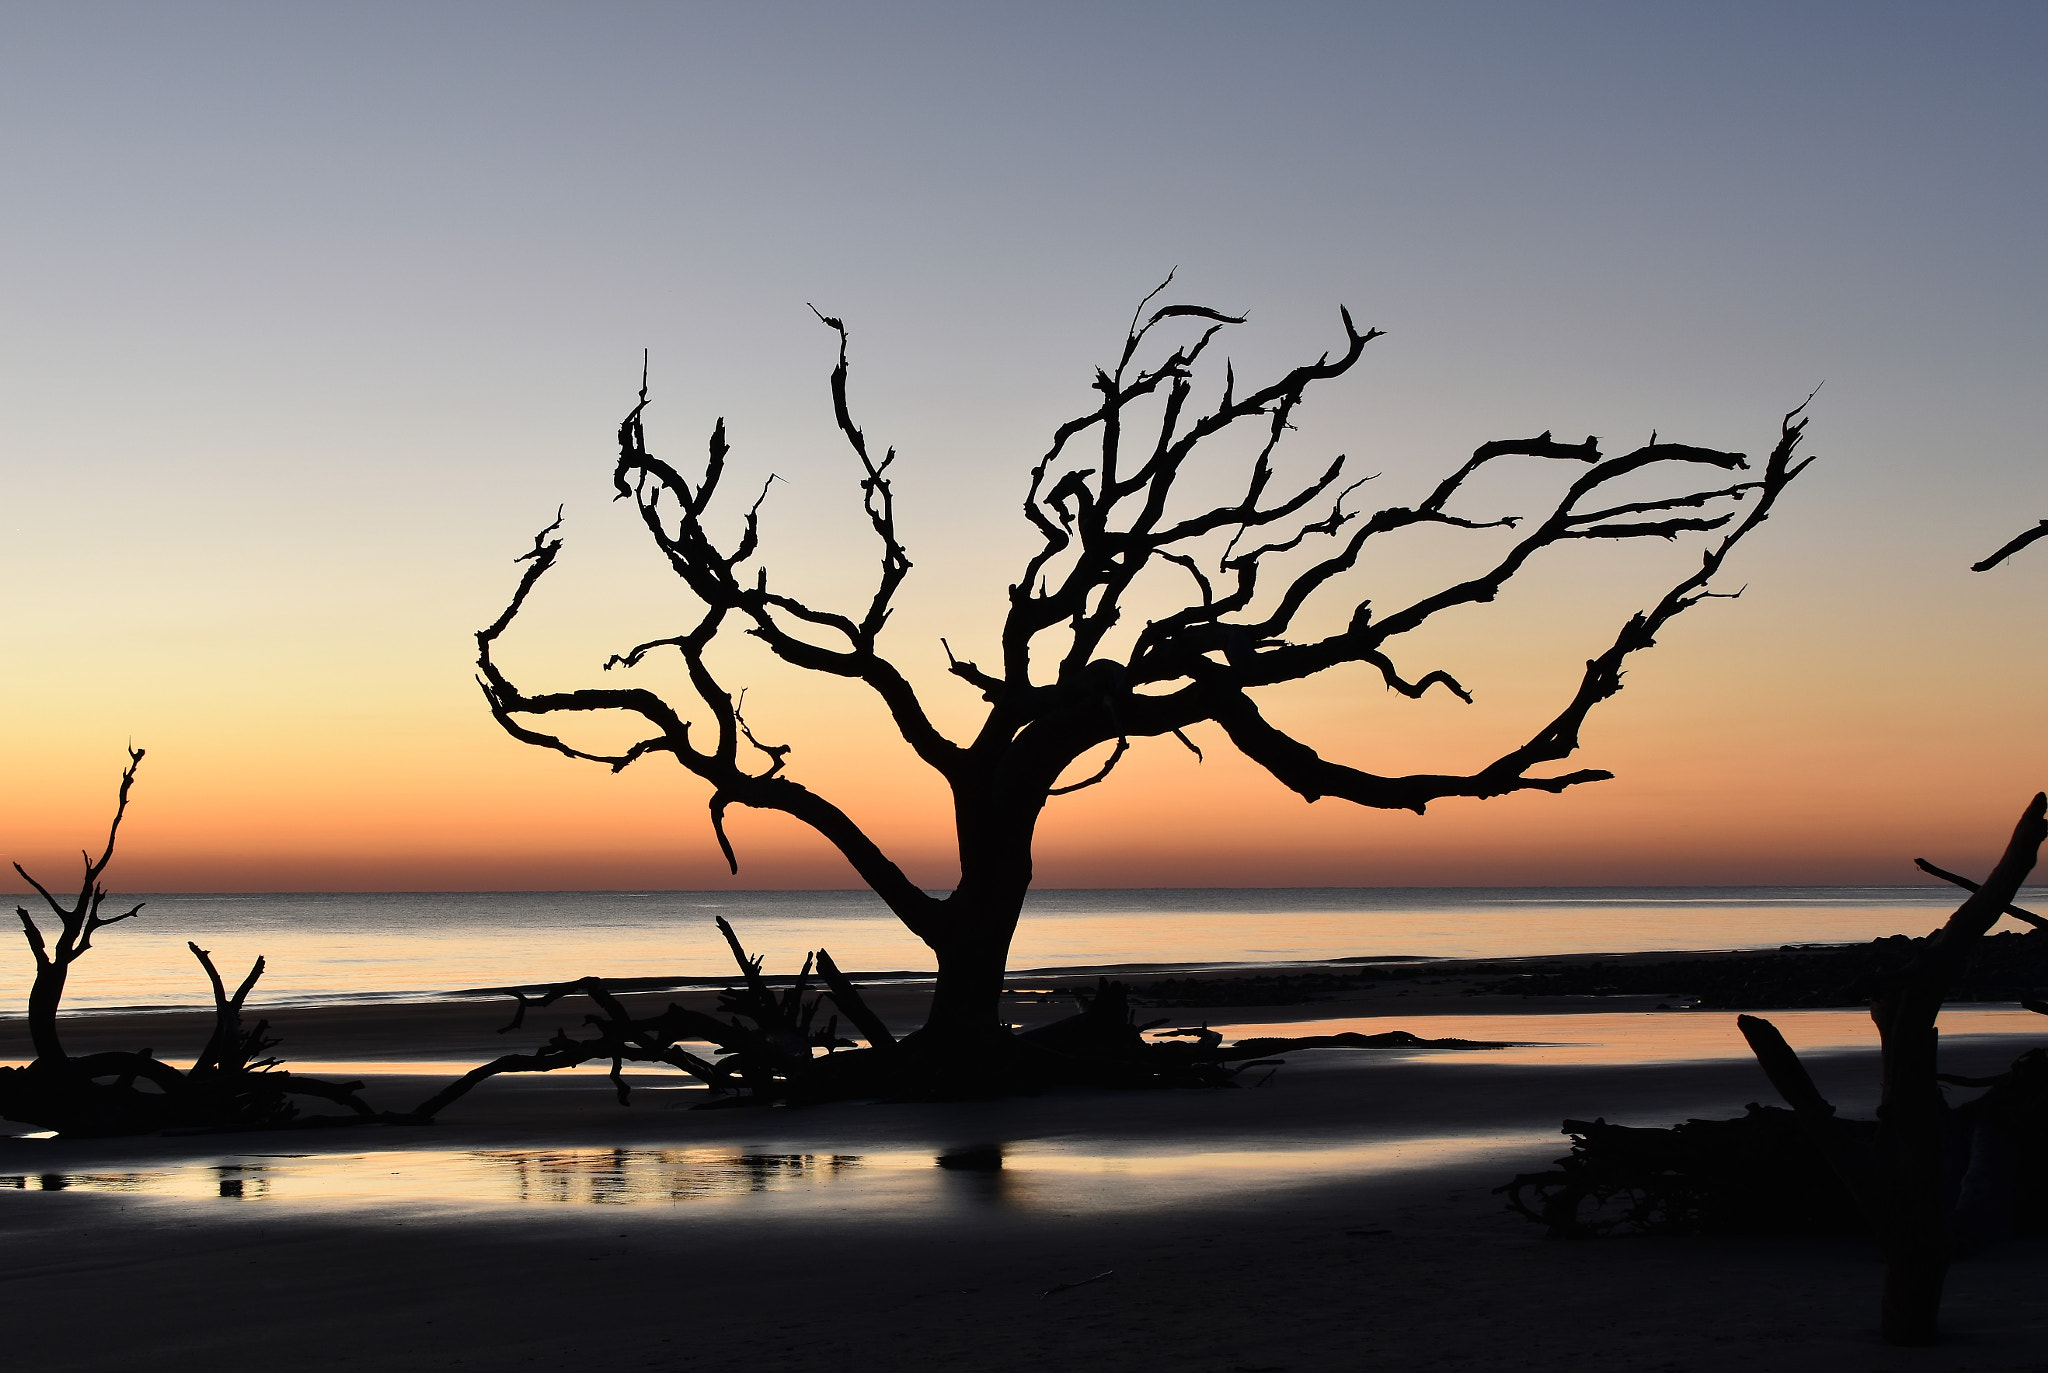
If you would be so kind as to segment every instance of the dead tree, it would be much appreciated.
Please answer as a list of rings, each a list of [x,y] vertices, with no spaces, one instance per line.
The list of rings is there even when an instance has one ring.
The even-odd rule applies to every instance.
[[[1921,1345],[1936,1339],[1942,1291],[1955,1243],[1955,1204],[1943,1194],[1949,1115],[1937,1069],[1937,1017],[1949,986],[1980,937],[2009,909],[2048,835],[2048,795],[2038,794],[2024,812],[1999,863],[1981,886],[1956,878],[1973,893],[1906,966],[1875,979],[1870,1004],[1882,1052],[1882,1093],[1875,1132],[1859,1132],[1838,1119],[1796,1055],[1769,1020],[1741,1015],[1737,1023],[1773,1085],[1809,1136],[1858,1201],[1887,1258],[1881,1316],[1883,1339],[1892,1344]]]
[[[57,919],[57,937],[52,945],[25,905],[16,909],[36,964],[28,1005],[28,1018],[32,1044],[38,1062],[61,1062],[65,1057],[58,1031],[57,1015],[72,964],[92,948],[92,935],[106,927],[137,916],[143,907],[141,903],[119,915],[104,917],[99,913],[108,893],[99,882],[112,860],[120,828],[144,750],[132,747],[119,784],[116,810],[100,858],[83,853],[84,873],[77,896],[66,906],[17,862],[13,865],[17,873],[38,892]]]
[[[142,903],[115,917],[99,914],[108,894],[100,880],[110,864],[144,749],[130,748],[107,841],[98,860],[87,853],[79,895],[67,906],[17,863],[15,869],[41,896],[58,920],[55,941],[49,939],[25,905],[16,907],[36,967],[29,1000],[29,1023],[35,1059],[24,1069],[0,1068],[0,1117],[49,1127],[70,1135],[126,1135],[172,1127],[221,1128],[325,1122],[331,1118],[301,1118],[292,1097],[309,1095],[347,1108],[346,1122],[383,1118],[359,1098],[361,1082],[335,1083],[279,1070],[265,1021],[244,1029],[240,1015],[265,966],[260,957],[234,993],[229,994],[207,951],[188,943],[209,979],[215,1011],[214,1029],[189,1071],[161,1061],[150,1048],[72,1056],[64,1052],[58,1031],[58,1013],[71,966],[90,949],[97,931],[140,914]]]
[[[647,384],[619,429],[614,484],[701,608],[687,625],[608,659],[606,669],[630,669],[658,652],[680,656],[694,699],[677,703],[642,685],[535,690],[516,683],[497,659],[499,643],[562,552],[560,514],[519,560],[528,564],[504,611],[477,635],[479,680],[494,717],[514,739],[619,770],[649,755],[667,755],[708,785],[711,828],[728,863],[738,871],[723,819],[733,805],[783,812],[819,832],[937,957],[937,981],[927,1023],[906,1045],[926,1061],[981,1062],[1010,1052],[997,1005],[1009,947],[1030,884],[1034,827],[1050,800],[1104,782],[1135,741],[1177,739],[1205,721],[1301,797],[1420,812],[1438,799],[1559,791],[1612,776],[1604,770],[1536,771],[1574,754],[1588,713],[1621,688],[1623,663],[1702,599],[1735,546],[1762,522],[1805,463],[1793,461],[1806,422],[1793,410],[1759,470],[1739,453],[1657,442],[1608,458],[1594,438],[1566,444],[1548,434],[1484,443],[1416,505],[1360,510],[1343,456],[1299,484],[1285,480],[1275,454],[1310,386],[1346,375],[1377,336],[1340,310],[1344,345],[1263,385],[1242,387],[1228,363],[1206,401],[1197,401],[1196,372],[1219,332],[1243,320],[1199,305],[1151,306],[1159,290],[1141,302],[1112,368],[1095,373],[1093,408],[1060,426],[1028,474],[1023,511],[1037,537],[1000,614],[1000,659],[986,667],[943,648],[948,670],[987,706],[972,738],[949,738],[933,721],[911,676],[884,650],[881,637],[912,564],[898,528],[890,449],[877,459],[848,405],[848,332],[838,319],[818,316],[839,338],[829,395],[838,430],[853,456],[865,517],[880,546],[879,569],[861,605],[818,607],[777,590],[756,557],[765,487],[737,512],[737,538],[727,546],[712,534],[713,504],[729,475],[726,425],[715,425],[704,467],[688,474],[646,448]],[[1473,695],[1447,670],[1404,671],[1395,655],[1404,638],[1448,611],[1491,601],[1539,553],[1578,541],[1659,539],[1708,534],[1698,566],[1594,652],[1559,712],[1527,739],[1472,773],[1383,775],[1326,758],[1267,719],[1258,692],[1355,663],[1410,699],[1436,687],[1469,703]],[[789,746],[762,742],[711,661],[715,640],[735,632],[753,636],[788,665],[861,684],[879,698],[909,749],[950,788],[960,873],[949,896],[929,896],[836,804],[789,774]],[[1337,595],[1368,544],[1416,527],[1501,532],[1480,571],[1385,611],[1354,591],[1342,630],[1303,633],[1312,597]],[[1468,479],[1505,458],[1535,458],[1572,472],[1549,511],[1531,518],[1458,509]],[[1182,479],[1194,459],[1248,428],[1255,437],[1236,500],[1192,506]],[[645,734],[615,753],[572,742],[553,719],[595,712],[636,716]],[[1134,621],[1177,578],[1172,610]],[[1067,772],[1104,748],[1103,762],[1071,782]],[[1661,494],[1640,494],[1660,476],[1674,479]],[[1153,338],[1180,333],[1170,351]]]

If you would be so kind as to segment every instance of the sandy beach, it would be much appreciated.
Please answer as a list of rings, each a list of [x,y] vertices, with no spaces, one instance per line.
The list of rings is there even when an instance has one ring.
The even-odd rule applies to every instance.
[[[1105,1364],[1210,1371],[1345,1369],[2039,1369],[2048,1243],[2015,1240],[1956,1266],[1946,1307],[1950,1342],[1933,1350],[1888,1351],[1875,1338],[1876,1256],[1853,1240],[1624,1239],[1559,1244],[1507,1211],[1490,1189],[1563,1153],[1560,1118],[1597,1116],[1643,1124],[1735,1113],[1770,1090],[1744,1060],[1531,1065],[1466,1054],[1301,1051],[1262,1088],[1129,1094],[1076,1090],[1005,1101],[705,1112],[682,1077],[639,1073],[632,1106],[620,1107],[601,1073],[495,1080],[432,1125],[98,1141],[0,1139],[0,1224],[13,1359],[38,1370],[173,1369],[540,1367],[593,1362],[621,1369],[1035,1369]],[[430,1088],[416,1060],[476,1060],[546,1031],[547,1017],[501,1039],[502,1001],[283,1010],[270,1017],[307,1059],[389,1066],[368,1080],[372,1100],[399,1103]],[[1453,970],[1347,1001],[1203,1010],[1201,1018],[1255,1025],[1397,1012],[1428,1036],[1432,1019],[1493,1009],[1561,1016],[1587,1007],[1465,995]],[[173,1057],[200,1017],[156,1015],[71,1018],[74,1051],[142,1041]],[[1867,1111],[1877,1087],[1873,1052],[1820,1055],[1815,1074],[1846,1110]],[[1995,1071],[2014,1054],[2012,1041],[1967,1039],[1949,1050],[1952,1071]],[[1020,1023],[1064,1013],[1028,974],[1013,980]],[[883,994],[891,1020],[915,1016],[917,987]]]

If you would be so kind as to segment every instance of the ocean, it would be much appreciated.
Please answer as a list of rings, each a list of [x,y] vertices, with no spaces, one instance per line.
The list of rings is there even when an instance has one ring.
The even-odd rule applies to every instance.
[[[209,1005],[204,977],[184,943],[207,947],[232,985],[261,954],[268,967],[251,1005],[341,1003],[443,997],[475,989],[565,980],[580,976],[705,978],[729,975],[734,965],[712,921],[724,915],[772,973],[794,973],[807,952],[822,946],[850,973],[929,973],[931,954],[866,891],[712,892],[143,894],[110,899],[110,909],[145,901],[141,916],[103,931],[71,974],[66,1010],[167,1009]],[[1581,952],[1758,948],[1924,933],[1945,919],[1960,893],[1929,887],[1237,889],[1049,890],[1033,894],[1013,947],[1012,970],[1138,965],[1158,968],[1391,957],[1509,957]],[[0,1016],[22,1016],[32,968],[20,946],[0,964]]]

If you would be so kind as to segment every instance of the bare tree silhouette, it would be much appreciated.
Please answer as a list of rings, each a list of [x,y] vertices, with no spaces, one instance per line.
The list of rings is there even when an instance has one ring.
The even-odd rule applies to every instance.
[[[939,1060],[978,1059],[1005,1041],[998,1001],[1008,950],[1032,876],[1033,833],[1048,801],[1106,781],[1135,740],[1173,737],[1194,750],[1187,729],[1211,721],[1246,755],[1303,797],[1419,812],[1438,798],[1553,792],[1611,777],[1607,771],[1533,772],[1574,753],[1587,714],[1620,689],[1623,665],[1678,615],[1713,595],[1709,582],[1797,474],[1804,405],[1787,415],[1760,471],[1739,454],[1658,441],[1611,459],[1593,438],[1566,444],[1548,434],[1485,443],[1415,506],[1358,510],[1344,457],[1287,490],[1274,456],[1310,386],[1345,375],[1380,331],[1359,331],[1342,310],[1343,347],[1245,390],[1227,362],[1213,402],[1197,403],[1195,373],[1216,336],[1243,319],[1195,304],[1152,308],[1165,282],[1135,312],[1114,367],[1094,375],[1095,407],[1061,425],[1029,473],[1023,511],[1038,539],[1010,589],[1000,628],[1000,661],[986,667],[944,649],[949,670],[987,703],[979,730],[963,741],[945,735],[880,639],[912,564],[898,530],[890,449],[877,459],[849,407],[846,326],[820,313],[840,342],[829,388],[837,427],[857,462],[864,514],[881,548],[871,592],[852,610],[819,607],[777,591],[756,558],[765,485],[745,508],[730,548],[715,540],[706,521],[729,470],[724,420],[713,429],[706,464],[694,477],[647,451],[643,426],[647,387],[619,428],[614,484],[702,608],[688,627],[610,658],[605,668],[633,667],[660,650],[680,655],[696,698],[684,705],[637,686],[534,691],[516,684],[493,655],[562,548],[560,513],[519,560],[528,564],[505,610],[477,635],[479,679],[496,720],[517,740],[618,769],[664,753],[710,785],[710,823],[728,863],[738,865],[722,822],[733,805],[781,811],[818,831],[937,957],[938,976],[927,1024],[905,1044]],[[1540,551],[1575,541],[1658,539],[1709,533],[1699,565],[1593,654],[1561,711],[1524,741],[1473,773],[1382,775],[1326,758],[1264,716],[1256,691],[1359,663],[1409,699],[1436,687],[1469,702],[1472,694],[1448,671],[1402,672],[1394,647],[1447,610],[1491,601]],[[926,893],[840,807],[788,774],[789,747],[760,740],[707,657],[715,638],[738,630],[797,668],[862,683],[881,699],[907,746],[950,787],[960,874],[948,896]],[[1369,599],[1351,597],[1346,627],[1323,636],[1298,632],[1311,599],[1354,568],[1368,542],[1417,526],[1516,533],[1485,569],[1378,615]],[[1474,473],[1511,456],[1567,464],[1575,474],[1541,517],[1459,514],[1453,507]],[[1190,460],[1249,428],[1256,437],[1236,500],[1188,508]],[[615,753],[570,742],[541,719],[620,711],[645,723],[645,737]],[[1175,608],[1115,637],[1146,573],[1184,578]],[[1716,476],[1648,496],[1623,479],[1704,471]],[[1157,332],[1181,336],[1160,361],[1140,360]],[[1101,764],[1071,782],[1067,771],[1106,746]]]
[[[88,853],[83,854],[84,871],[77,896],[67,906],[17,862],[13,865],[18,875],[36,890],[57,920],[55,941],[49,940],[25,905],[15,908],[36,966],[27,1008],[31,1040],[38,1062],[57,1063],[66,1058],[58,1031],[57,1014],[73,964],[92,948],[92,937],[102,929],[137,916],[143,908],[141,903],[119,915],[103,916],[100,911],[109,894],[100,881],[111,862],[144,750],[129,746],[129,761],[121,774],[115,811],[103,850],[97,861]]]
[[[100,914],[109,894],[101,880],[111,863],[144,750],[130,747],[107,840],[98,859],[83,853],[84,872],[76,898],[64,903],[17,862],[14,870],[37,892],[55,919],[53,940],[25,905],[15,907],[35,964],[27,1017],[35,1059],[23,1068],[0,1067],[0,1117],[52,1127],[68,1135],[122,1135],[173,1127],[213,1127],[362,1121],[379,1117],[359,1098],[360,1082],[337,1083],[280,1070],[266,1021],[246,1028],[241,1013],[266,964],[261,957],[231,995],[206,949],[187,943],[208,978],[215,1010],[215,1027],[190,1068],[181,1071],[149,1049],[68,1055],[60,1042],[58,1014],[71,967],[92,948],[95,933],[140,914],[141,902],[118,916]],[[346,1107],[350,1116],[300,1118],[294,1096],[310,1096]]]

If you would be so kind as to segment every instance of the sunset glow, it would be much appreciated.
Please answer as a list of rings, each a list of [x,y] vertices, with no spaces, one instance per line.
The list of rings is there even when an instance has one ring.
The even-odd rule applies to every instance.
[[[1550,430],[1620,451],[1649,437],[1764,453],[1781,415],[1821,382],[1807,448],[1821,459],[1733,562],[1723,590],[1638,658],[1571,763],[1618,774],[1564,795],[1438,803],[1425,818],[1295,798],[1208,730],[1201,763],[1171,740],[1141,744],[1109,784],[1054,803],[1039,831],[1037,880],[1048,886],[1914,882],[1913,855],[1986,863],[2012,810],[2048,776],[2041,553],[1983,576],[1966,565],[2043,512],[2037,262],[2039,86],[1993,76],[2026,42],[1871,25],[1784,59],[1698,16],[1463,26],[1413,11],[1380,23],[1310,7],[1271,25],[1204,10],[1149,38],[1173,56],[1137,78],[1107,55],[1138,39],[1127,15],[1100,50],[1075,49],[1080,22],[959,15],[867,28],[822,12],[760,63],[765,32],[738,15],[524,16],[482,51],[450,14],[389,49],[336,15],[269,15],[220,46],[151,11],[93,37],[50,11],[14,26],[5,99],[37,137],[15,155],[12,287],[5,387],[7,677],[0,821],[8,856],[54,877],[101,827],[126,740],[150,750],[117,880],[134,890],[837,888],[856,884],[840,858],[785,818],[735,813],[736,879],[711,843],[704,786],[657,757],[617,775],[517,746],[491,724],[473,682],[474,632],[501,608],[533,531],[566,505],[564,563],[505,649],[534,686],[592,685],[607,654],[675,630],[685,599],[606,485],[612,432],[652,351],[651,445],[690,471],[724,415],[742,485],[772,474],[763,555],[779,586],[848,606],[864,597],[875,555],[825,389],[833,348],[806,301],[848,319],[854,411],[876,445],[893,445],[911,577],[885,643],[957,734],[979,706],[938,646],[984,654],[1028,535],[1017,508],[1028,468],[1117,342],[1134,301],[1175,263],[1188,296],[1251,312],[1230,346],[1241,379],[1332,347],[1339,302],[1386,330],[1353,375],[1311,396],[1285,449],[1292,474],[1352,453],[1377,504],[1411,500],[1484,439]],[[1269,697],[1327,756],[1383,771],[1473,768],[1563,703],[1581,663],[1699,556],[1692,544],[1559,551],[1508,594],[1403,648],[1406,670],[1452,669],[1479,699],[1403,701],[1352,671]],[[857,687],[814,681],[739,649],[733,671],[763,737],[794,745],[790,771],[852,811],[924,886],[954,882],[948,800]],[[1094,134],[1169,104],[1166,71],[1207,86],[1237,184],[1185,202],[1217,151],[1198,138],[1099,168]],[[1464,543],[1421,536],[1362,568],[1355,588],[1386,603],[1458,573]],[[1533,510],[1552,475],[1530,460],[1468,497],[1475,516]],[[891,55],[895,93],[849,103],[848,51]],[[1635,55],[1671,49],[1695,58],[1653,80]],[[1067,64],[1074,85],[1055,98],[1035,75]]]

